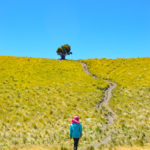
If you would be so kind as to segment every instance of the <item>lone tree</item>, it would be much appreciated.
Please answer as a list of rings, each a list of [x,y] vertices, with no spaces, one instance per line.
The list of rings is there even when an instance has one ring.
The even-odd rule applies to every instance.
[[[65,60],[66,55],[68,55],[72,54],[70,45],[66,44],[64,45],[62,45],[60,49],[59,47],[56,52],[57,54],[61,56],[61,59]]]

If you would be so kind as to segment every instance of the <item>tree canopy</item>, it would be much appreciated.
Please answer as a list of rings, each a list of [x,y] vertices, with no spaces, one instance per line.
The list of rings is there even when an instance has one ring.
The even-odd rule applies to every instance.
[[[70,45],[66,44],[64,45],[63,45],[57,49],[56,53],[61,56],[61,59],[65,60],[66,56],[67,55],[68,55],[72,54]]]

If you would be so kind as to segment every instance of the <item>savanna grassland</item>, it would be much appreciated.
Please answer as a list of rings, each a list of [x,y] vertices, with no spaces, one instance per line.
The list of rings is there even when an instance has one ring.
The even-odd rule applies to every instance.
[[[86,62],[91,73],[96,75],[102,79],[107,79],[117,83],[117,86],[113,93],[112,99],[110,100],[109,105],[117,115],[113,124],[106,129],[102,134],[111,135],[111,139],[105,146],[109,147],[122,146],[122,147],[115,149],[131,149],[129,148],[125,148],[124,146],[131,146],[135,145],[139,146],[143,146],[150,142],[150,58],[134,58],[130,59],[92,59],[84,60],[85,64]],[[143,149],[141,148],[135,147],[135,149]]]
[[[92,141],[96,141],[99,133],[99,128],[107,121],[104,117],[99,115],[99,111],[97,108],[97,104],[100,100],[106,87],[109,86],[107,82],[100,79],[93,79],[92,76],[88,75],[83,71],[82,66],[79,62],[70,60],[64,61],[58,60],[23,57],[0,56],[0,149],[8,149],[16,147],[28,147],[37,145],[49,147],[51,145],[63,145],[67,146],[72,145],[72,141],[69,138],[69,127],[73,116],[78,115],[83,126],[83,137],[80,141],[80,145],[84,145],[88,144]]]

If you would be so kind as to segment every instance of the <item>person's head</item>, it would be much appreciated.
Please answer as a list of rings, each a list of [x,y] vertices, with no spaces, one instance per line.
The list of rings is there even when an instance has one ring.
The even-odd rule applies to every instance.
[[[74,119],[78,121],[79,121],[79,117],[78,116],[74,116],[73,120]]]
[[[79,117],[78,116],[74,116],[72,122],[73,123],[77,123],[78,125],[79,121]]]

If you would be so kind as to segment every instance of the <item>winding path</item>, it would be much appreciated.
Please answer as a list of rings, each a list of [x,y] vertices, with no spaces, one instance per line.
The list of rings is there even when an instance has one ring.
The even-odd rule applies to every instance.
[[[108,103],[111,98],[112,94],[112,91],[115,87],[116,89],[117,84],[108,80],[104,80],[106,81],[110,84],[109,85],[105,91],[104,90],[104,95],[102,99],[103,100],[100,100],[98,105],[98,109],[102,110],[103,113],[103,110],[104,112],[103,107],[105,107],[109,113],[107,115],[108,122],[102,126],[104,127],[101,128],[101,130],[105,130],[107,126],[112,125],[114,121],[114,120],[117,116],[115,112],[109,107]],[[92,147],[96,148],[102,144],[104,144],[108,142],[109,140],[110,142],[111,136],[109,136],[105,138],[101,141],[92,145],[88,145],[90,146],[94,146]],[[83,69],[85,73],[90,75],[94,78],[99,78],[95,75],[94,75],[90,72],[89,72],[87,64],[83,62],[81,62]],[[82,148],[82,150],[86,150],[86,148]]]

